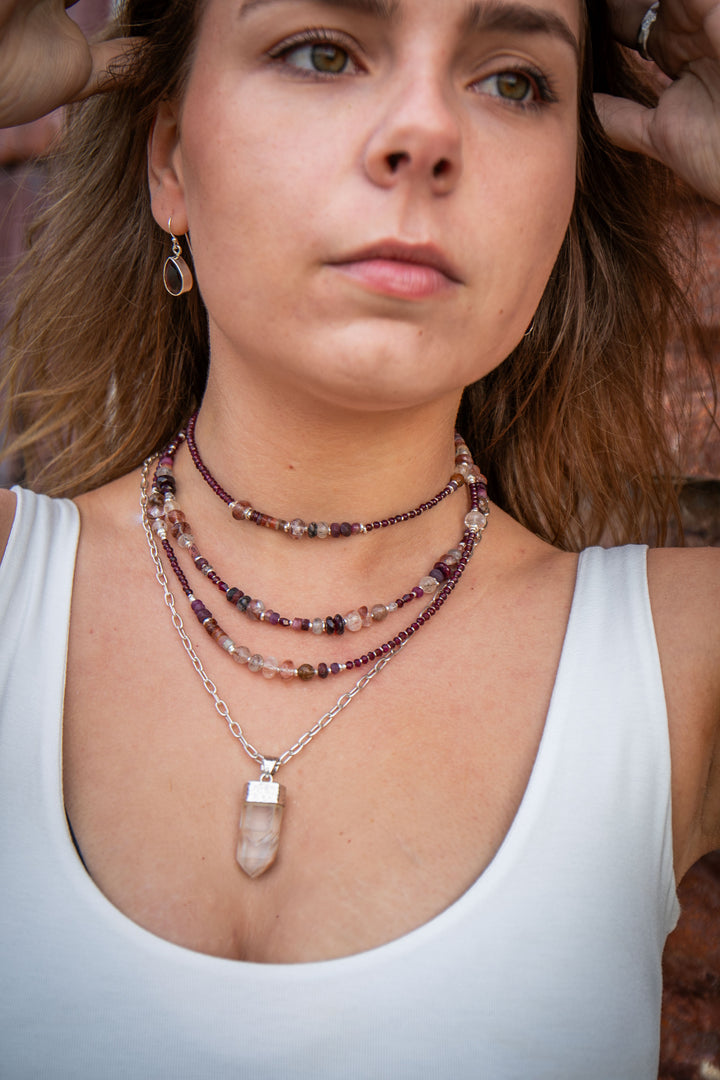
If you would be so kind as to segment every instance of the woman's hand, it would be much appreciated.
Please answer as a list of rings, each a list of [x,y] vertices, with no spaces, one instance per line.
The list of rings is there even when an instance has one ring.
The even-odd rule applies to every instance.
[[[648,155],[664,163],[702,195],[720,203],[720,0],[661,0],[657,18],[648,38],[648,52],[669,78],[655,109],[648,109],[634,102],[605,95],[596,95],[597,110],[609,136],[618,146]],[[634,44],[646,5],[635,0],[611,0],[611,9],[617,38],[626,44]]]
[[[108,67],[137,43],[131,39],[118,39],[91,45],[75,22],[65,12],[77,0],[0,0],[0,127],[22,124],[40,117],[65,104],[76,101],[116,85],[114,77],[108,74]]]

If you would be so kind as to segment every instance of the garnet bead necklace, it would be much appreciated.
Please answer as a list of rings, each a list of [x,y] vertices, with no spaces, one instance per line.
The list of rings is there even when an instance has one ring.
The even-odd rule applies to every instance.
[[[248,501],[235,499],[226,491],[205,466],[195,442],[196,411],[190,418],[184,433],[192,460],[201,476],[216,495],[227,504],[234,519],[249,521],[257,525],[288,535],[293,539],[310,538],[346,538],[403,523],[419,516],[456,491],[464,482],[474,465],[469,449],[459,435],[455,435],[455,462],[453,472],[446,486],[429,500],[412,509],[382,520],[364,523],[356,522],[313,522],[306,524],[300,517],[289,520],[272,516],[254,509]]]

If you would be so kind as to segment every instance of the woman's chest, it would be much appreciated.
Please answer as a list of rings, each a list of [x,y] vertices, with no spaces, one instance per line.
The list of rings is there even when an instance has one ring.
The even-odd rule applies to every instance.
[[[459,897],[490,863],[515,817],[535,760],[561,649],[569,602],[567,594],[550,615],[545,604],[475,606],[471,589],[457,599],[456,618],[438,619],[406,647],[306,744],[303,738],[354,684],[353,672],[313,683],[270,681],[237,665],[185,616],[197,656],[228,707],[232,724],[220,714],[181,642],[160,594],[129,596],[133,585],[117,582],[128,603],[99,609],[81,573],[76,584],[67,685],[64,745],[64,802],[90,875],[114,905],[145,928],[176,943],[216,955],[275,962],[317,960],[361,951],[391,940],[428,921]],[[238,735],[265,758],[278,758],[295,751],[274,777],[286,789],[277,860],[264,875],[251,880],[235,862],[238,827],[247,781],[258,781],[260,772]]]

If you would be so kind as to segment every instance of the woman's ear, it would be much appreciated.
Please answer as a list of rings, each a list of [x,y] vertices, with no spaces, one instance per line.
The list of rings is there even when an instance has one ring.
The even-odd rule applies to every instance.
[[[148,141],[148,178],[153,216],[162,229],[168,231],[168,222],[172,217],[172,232],[178,235],[186,234],[189,227],[186,211],[179,132],[178,107],[165,100],[160,105],[151,128]]]

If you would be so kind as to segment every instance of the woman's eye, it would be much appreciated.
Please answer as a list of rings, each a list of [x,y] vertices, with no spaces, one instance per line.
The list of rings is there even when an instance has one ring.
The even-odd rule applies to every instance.
[[[339,45],[331,42],[316,42],[298,45],[285,50],[280,56],[284,63],[305,71],[330,75],[350,73],[358,70],[346,49]]]
[[[509,70],[492,75],[481,80],[474,84],[474,88],[477,92],[484,93],[508,102],[523,104],[527,104],[540,100],[546,100],[541,88],[537,84],[540,80],[533,80],[529,75],[522,72]]]

